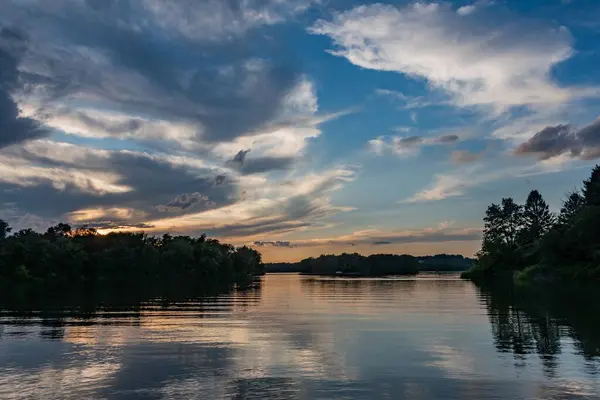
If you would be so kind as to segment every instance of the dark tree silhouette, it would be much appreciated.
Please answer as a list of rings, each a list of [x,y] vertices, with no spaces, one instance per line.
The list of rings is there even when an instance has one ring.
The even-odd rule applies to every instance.
[[[580,211],[585,202],[583,196],[578,191],[574,191],[569,193],[566,200],[563,202],[558,219],[558,223],[563,226],[569,224],[572,220],[575,215]]]
[[[248,284],[255,275],[264,273],[260,253],[246,246],[237,248],[212,239],[206,239],[205,234],[198,238],[166,235],[160,238],[150,237],[143,233],[116,232],[101,236],[93,229],[84,227],[72,230],[70,226],[62,223],[49,228],[43,235],[28,229],[23,229],[8,237],[10,228],[5,221],[0,220],[3,238],[0,242],[0,290],[22,286],[44,289],[59,288],[70,292],[91,287],[120,287],[127,290],[136,287],[153,287],[168,286],[180,288],[184,287],[234,283]]]
[[[484,219],[485,225],[482,244],[476,264],[471,270],[464,273],[463,277],[476,280],[489,278],[502,274],[507,277],[512,277],[515,271],[517,279],[527,281],[584,282],[588,283],[600,281],[600,166],[595,166],[589,179],[584,181],[581,195],[578,191],[570,193],[563,204],[559,217],[555,218],[542,196],[537,190],[532,191],[527,198],[525,206],[521,207],[508,198],[502,199],[502,205],[493,204],[488,207]]]
[[[4,239],[10,233],[12,229],[8,224],[8,223],[3,220],[0,220],[0,239]]]
[[[545,234],[554,226],[555,220],[555,216],[551,213],[548,205],[544,200],[541,194],[536,190],[532,190],[528,196],[523,211],[523,218],[524,224],[523,228],[524,234],[524,239],[527,244],[537,241],[541,236]]]
[[[597,165],[593,170],[591,175],[589,179],[585,180],[582,191],[586,206],[600,206],[600,165]]]

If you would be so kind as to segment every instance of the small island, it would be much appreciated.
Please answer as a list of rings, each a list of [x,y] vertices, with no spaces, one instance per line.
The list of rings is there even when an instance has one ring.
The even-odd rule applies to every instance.
[[[499,281],[513,280],[519,283],[551,283],[589,285],[600,280],[600,165],[592,169],[591,177],[583,182],[583,189],[569,192],[558,215],[553,214],[540,193],[536,189],[530,192],[524,205],[519,205],[511,198],[503,198],[500,204],[493,204],[488,207],[484,219],[484,230],[481,250],[477,254],[476,262],[472,269],[462,274],[463,278],[484,283]]]
[[[0,291],[4,293],[22,288],[39,292],[83,293],[93,291],[142,292],[157,295],[167,290],[181,293],[188,290],[194,294],[205,288],[226,288],[234,286],[245,286],[251,283],[255,276],[264,273],[260,253],[249,247],[236,247],[205,237],[173,236],[166,234],[161,237],[154,237],[141,233],[114,232],[101,236],[95,229],[85,228],[72,229],[69,225],[62,223],[52,227],[42,234],[27,228],[11,234],[11,229],[5,221],[0,220]]]
[[[472,266],[473,260],[459,255],[440,254],[432,256],[424,256],[418,257],[410,255],[376,254],[365,256],[355,253],[351,254],[343,253],[339,255],[322,255],[316,258],[311,257],[295,263],[271,263],[265,265],[265,273],[298,273],[310,275],[354,277],[380,277],[392,275],[415,275],[421,272],[459,272],[467,270]]]

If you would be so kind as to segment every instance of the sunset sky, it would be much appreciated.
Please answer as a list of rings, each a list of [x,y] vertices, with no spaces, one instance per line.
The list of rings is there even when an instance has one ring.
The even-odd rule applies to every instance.
[[[192,235],[204,233],[228,243],[256,246],[266,261],[294,261],[313,254],[346,252],[431,254],[441,252],[471,255],[479,248],[483,214],[487,205],[509,195],[522,203],[530,189],[539,189],[555,211],[566,193],[581,184],[600,155],[600,2],[593,0],[494,0],[442,2],[375,2],[348,0],[2,0],[0,15],[0,216],[17,229],[29,227],[42,231],[59,221],[95,227],[104,232],[117,229]]]

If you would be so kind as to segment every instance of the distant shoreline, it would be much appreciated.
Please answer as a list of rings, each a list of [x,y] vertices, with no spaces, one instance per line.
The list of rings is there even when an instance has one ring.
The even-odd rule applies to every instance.
[[[339,255],[323,255],[316,258],[308,258],[298,262],[270,263],[265,263],[265,273],[298,273],[304,275],[339,277],[366,277],[405,276],[415,275],[421,272],[463,272],[469,270],[473,265],[474,260],[460,255],[439,254],[430,256],[420,256],[385,254],[377,254],[366,256],[344,253]]]

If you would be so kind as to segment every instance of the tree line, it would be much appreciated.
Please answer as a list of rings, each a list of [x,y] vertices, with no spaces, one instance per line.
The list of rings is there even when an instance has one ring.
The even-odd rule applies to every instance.
[[[416,257],[409,255],[377,254],[367,256],[363,256],[357,253],[350,254],[346,253],[338,255],[322,255],[316,258],[312,257],[304,259],[299,263],[300,270],[307,274],[322,275],[370,276],[401,275],[416,275],[419,271],[419,263]]]
[[[461,255],[445,254],[435,254],[437,255],[419,256],[415,256],[419,272],[460,272],[469,269],[473,264],[473,259],[465,257]],[[265,273],[313,273],[313,266],[318,263],[314,258],[310,258],[305,261],[295,262],[287,262],[265,263]],[[331,270],[337,268],[337,264],[334,264],[335,257],[347,257],[349,254],[343,254],[339,256],[330,256],[322,263],[330,265]],[[374,255],[370,261],[379,259],[383,255]],[[369,263],[368,257],[359,256],[365,259],[362,263]],[[353,256],[348,259],[354,260]],[[393,258],[388,259],[393,262]],[[323,267],[316,267],[318,269]]]
[[[558,215],[551,212],[548,205],[537,190],[531,190],[524,205],[517,204],[512,198],[503,198],[500,204],[491,204],[485,212],[482,248],[477,254],[476,264],[471,270],[464,273],[463,277],[475,280],[482,280],[509,276],[526,281],[572,281],[587,282],[600,279],[600,166],[596,166],[588,179],[584,181],[581,189],[568,193]]]
[[[264,273],[260,253],[249,247],[236,247],[202,235],[198,237],[164,235],[160,237],[153,237],[143,233],[115,232],[100,236],[95,229],[83,228],[74,229],[66,223],[50,227],[44,234],[28,229],[23,229],[11,234],[11,229],[5,221],[0,220],[0,290],[17,286],[64,289],[74,291],[86,287],[103,287],[132,289],[142,287],[187,287],[223,284],[247,284],[255,275]]]

